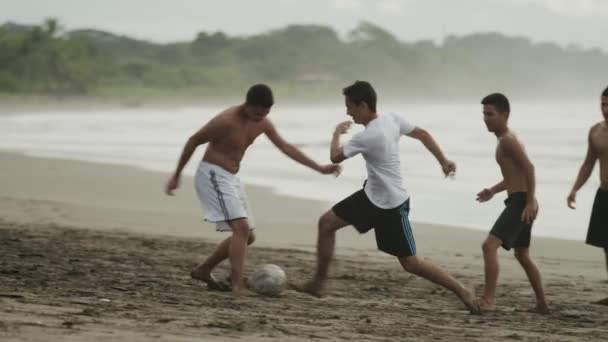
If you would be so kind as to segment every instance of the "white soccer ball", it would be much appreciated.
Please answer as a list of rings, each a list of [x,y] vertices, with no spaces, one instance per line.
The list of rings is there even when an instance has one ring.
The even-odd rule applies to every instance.
[[[286,273],[279,266],[272,264],[266,264],[258,267],[249,279],[249,285],[254,291],[260,294],[270,296],[278,296],[286,288]]]

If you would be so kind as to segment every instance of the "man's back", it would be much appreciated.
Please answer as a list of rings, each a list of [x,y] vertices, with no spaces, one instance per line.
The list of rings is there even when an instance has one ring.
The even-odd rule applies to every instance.
[[[524,153],[524,147],[513,133],[509,131],[505,135],[498,138],[498,144],[496,150],[496,159],[500,167],[505,183],[506,188],[509,193],[518,192],[527,192],[527,181],[524,166],[517,163],[516,153]]]
[[[601,187],[608,191],[608,125],[604,122],[600,122],[593,127],[590,132],[590,136],[589,136],[591,145],[599,160],[600,168],[600,173]]]

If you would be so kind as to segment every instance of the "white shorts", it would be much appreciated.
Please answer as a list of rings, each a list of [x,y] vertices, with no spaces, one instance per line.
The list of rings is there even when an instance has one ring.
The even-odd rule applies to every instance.
[[[255,225],[253,216],[251,212],[249,202],[243,185],[237,176],[217,165],[202,161],[197,170],[195,178],[195,188],[202,206],[206,221],[216,224],[217,231],[232,231],[227,221],[243,218],[247,218],[251,230]]]

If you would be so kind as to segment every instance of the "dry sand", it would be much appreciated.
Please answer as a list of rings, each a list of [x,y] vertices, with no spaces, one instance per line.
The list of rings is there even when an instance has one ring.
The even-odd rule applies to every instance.
[[[233,299],[230,294],[207,291],[203,285],[188,278],[188,270],[212,250],[214,242],[227,236],[213,232],[213,226],[204,223],[189,179],[185,179],[180,191],[175,198],[164,197],[161,192],[166,175],[119,166],[25,157],[0,153],[0,341],[104,341],[108,340],[225,341],[307,341],[311,340],[400,341],[603,341],[608,333],[608,306],[590,304],[608,295],[602,250],[586,246],[582,242],[534,238],[533,253],[543,274],[552,315],[541,316],[525,312],[533,303],[533,294],[523,272],[510,255],[501,251],[498,312],[478,316],[470,315],[452,294],[424,280],[404,273],[394,259],[375,251],[372,234],[360,236],[348,229],[338,234],[338,257],[332,268],[327,296],[320,300],[287,289],[279,299],[255,296]],[[290,282],[299,283],[308,278],[314,263],[314,255],[310,253],[315,237],[315,221],[330,204],[281,197],[264,188],[248,187],[258,222],[258,243],[251,249],[249,264],[276,263],[286,270]],[[415,223],[414,229],[420,254],[440,264],[465,283],[481,289],[483,273],[480,245],[485,232]],[[221,278],[228,270],[225,262],[217,272]]]

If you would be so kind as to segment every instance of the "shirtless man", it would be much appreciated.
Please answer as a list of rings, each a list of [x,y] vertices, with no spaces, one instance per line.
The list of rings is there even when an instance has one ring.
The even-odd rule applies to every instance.
[[[606,88],[601,95],[601,109],[604,120],[591,127],[588,137],[588,147],[586,156],[573,187],[567,199],[568,207],[575,209],[576,194],[589,178],[598,159],[600,163],[600,187],[597,191],[592,211],[586,242],[587,244],[604,249],[606,260],[606,266],[608,271],[608,88]],[[608,297],[605,302],[608,304]]]
[[[524,147],[515,135],[508,127],[508,120],[510,112],[509,100],[502,94],[494,93],[482,99],[484,120],[488,130],[496,135],[498,142],[496,150],[496,160],[500,167],[503,178],[499,183],[489,188],[484,189],[477,194],[477,201],[485,202],[491,199],[495,194],[507,190],[508,196],[505,201],[506,207],[494,225],[482,246],[485,268],[485,285],[483,295],[480,301],[481,311],[492,311],[496,309],[496,291],[499,269],[497,251],[501,246],[507,250],[514,248],[514,255],[525,271],[535,293],[536,299],[536,306],[530,311],[545,314],[549,312],[545,297],[540,273],[530,256],[529,251],[532,225],[538,211],[538,206],[535,196],[535,173],[533,165],[527,156]]]
[[[166,194],[171,195],[179,186],[181,172],[198,146],[209,143],[195,176],[195,186],[207,221],[217,223],[217,231],[231,231],[232,235],[219,244],[214,252],[201,264],[191,272],[191,277],[207,283],[209,290],[228,290],[227,286],[215,280],[211,273],[218,264],[228,258],[231,266],[232,291],[236,295],[241,295],[245,288],[243,274],[248,244],[254,243],[255,237],[253,232],[254,224],[244,187],[236,175],[239,170],[241,161],[247,149],[259,135],[264,134],[284,153],[292,159],[322,174],[339,174],[340,166],[332,164],[319,165],[294,146],[285,141],[279,134],[272,123],[267,117],[274,102],[271,88],[262,84],[256,84],[247,91],[246,103],[229,108],[215,116],[197,132],[189,138],[182,151],[176,170],[166,184]]]
[[[410,198],[402,183],[399,147],[400,137],[404,135],[421,142],[437,160],[446,176],[453,174],[457,166],[445,157],[439,146],[429,132],[412,124],[399,115],[391,113],[377,113],[376,108],[377,97],[374,89],[368,82],[358,81],[343,90],[348,115],[353,119],[354,123],[365,126],[365,130],[357,134],[344,146],[340,146],[340,136],[346,133],[351,125],[351,121],[341,122],[335,129],[331,143],[330,158],[333,163],[340,163],[359,154],[365,159],[368,177],[363,188],[338,203],[320,217],[318,227],[317,256],[317,268],[312,281],[297,289],[321,297],[327,278],[328,271],[335,247],[336,232],[350,224],[362,234],[374,229],[378,249],[396,258],[405,271],[417,275],[454,292],[472,313],[479,313],[479,308],[474,294],[439,266],[417,255],[413,232],[409,220]]]

